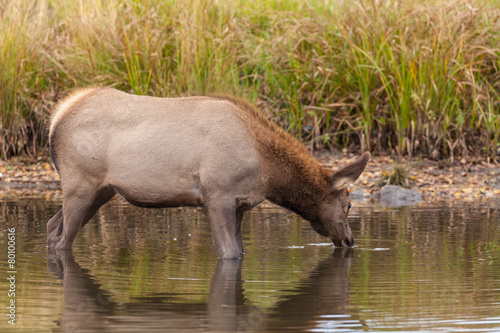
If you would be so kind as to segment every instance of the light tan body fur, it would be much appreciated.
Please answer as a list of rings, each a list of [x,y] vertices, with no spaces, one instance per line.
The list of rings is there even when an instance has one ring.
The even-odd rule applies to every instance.
[[[310,207],[312,202],[332,192],[332,173],[322,169],[314,158],[294,139],[290,137],[251,106],[231,98],[213,97],[161,98],[131,95],[112,89],[82,89],[61,102],[56,109],[50,128],[51,155],[62,180],[63,208],[48,224],[48,245],[57,249],[70,249],[79,229],[85,225],[100,207],[118,193],[135,205],[149,207],[206,206],[214,239],[221,258],[238,258],[243,251],[240,230],[241,218],[244,212],[266,199],[293,210],[310,220],[317,231],[322,232],[314,224],[323,219],[318,209]],[[338,244],[352,236],[347,233],[334,240]],[[361,170],[356,169],[360,174],[370,156],[365,155]],[[349,174],[343,178],[342,188],[346,179],[359,176]]]

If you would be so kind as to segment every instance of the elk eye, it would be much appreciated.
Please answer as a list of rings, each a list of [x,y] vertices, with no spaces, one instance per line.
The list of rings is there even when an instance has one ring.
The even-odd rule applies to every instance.
[[[350,202],[347,207],[347,212],[349,212],[349,211],[352,206]]]

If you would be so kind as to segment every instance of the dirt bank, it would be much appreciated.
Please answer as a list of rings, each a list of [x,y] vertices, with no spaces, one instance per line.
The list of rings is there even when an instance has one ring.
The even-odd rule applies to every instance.
[[[473,200],[500,200],[500,165],[483,162],[476,163],[464,160],[453,163],[446,161],[431,161],[427,159],[412,158],[399,159],[389,156],[374,156],[356,184],[350,186],[351,190],[361,190],[368,194],[379,190],[379,181],[383,175],[391,174],[396,163],[403,166],[407,166],[409,183],[412,189],[422,193],[424,200],[434,201]],[[25,158],[16,158],[5,161],[0,161],[0,198],[45,197],[61,197],[60,178],[47,157],[40,157],[37,162],[30,161]],[[343,166],[356,158],[354,154],[341,154],[333,155],[328,152],[316,152],[316,156],[325,167],[336,168]]]

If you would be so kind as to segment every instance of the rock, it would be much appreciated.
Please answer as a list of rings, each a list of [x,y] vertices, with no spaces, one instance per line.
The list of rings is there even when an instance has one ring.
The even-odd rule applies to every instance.
[[[350,196],[351,200],[358,202],[366,200],[369,196],[370,198],[370,193],[368,193],[360,189],[358,189],[351,192],[350,191]]]
[[[382,205],[386,207],[398,207],[412,205],[422,200],[422,194],[416,191],[403,188],[403,187],[392,185],[388,185],[381,188],[379,193],[381,202]]]

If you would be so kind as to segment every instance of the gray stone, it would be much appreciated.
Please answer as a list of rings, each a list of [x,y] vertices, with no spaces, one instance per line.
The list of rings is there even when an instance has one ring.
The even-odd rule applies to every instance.
[[[386,207],[395,207],[408,206],[417,203],[422,200],[422,194],[416,191],[393,185],[389,185],[382,187],[379,193],[380,197],[381,204]]]
[[[369,193],[365,193],[363,190],[359,189],[352,191],[349,195],[351,199],[352,200],[358,202],[363,201],[370,197],[370,195]]]

